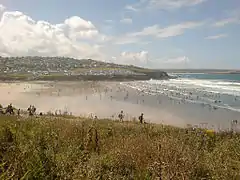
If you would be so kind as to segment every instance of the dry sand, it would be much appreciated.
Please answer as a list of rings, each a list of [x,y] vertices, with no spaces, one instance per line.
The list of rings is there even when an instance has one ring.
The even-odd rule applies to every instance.
[[[161,96],[142,95],[145,93],[140,93],[133,89],[125,87],[118,82],[24,82],[17,82],[13,83],[0,83],[0,90],[1,96],[0,103],[6,107],[10,102],[15,106],[25,110],[31,105],[35,105],[37,112],[43,112],[45,113],[50,111],[53,113],[60,110],[62,113],[66,111],[78,116],[93,116],[97,115],[100,118],[105,118],[118,119],[117,117],[121,110],[123,110],[125,115],[125,120],[130,120],[137,117],[143,112],[145,121],[155,123],[162,123],[182,127],[187,126],[187,124],[203,126],[200,124],[207,124],[207,128],[213,128],[216,130],[229,128],[231,120],[239,118],[239,113],[235,113],[230,111],[224,110],[211,111],[208,109],[192,104],[179,104],[169,99],[169,97]],[[129,97],[125,99],[127,93]]]
[[[110,118],[117,119],[117,115],[122,109],[124,112],[126,121],[135,117],[136,119],[143,111],[145,120],[155,123],[163,123],[180,126],[186,125],[185,120],[178,117],[165,110],[146,106],[143,104],[136,104],[126,101],[122,101],[116,100],[112,93],[114,90],[116,93],[120,83],[110,82],[61,82],[26,82],[28,83],[19,82],[17,83],[0,83],[0,92],[2,97],[0,103],[5,106],[10,103],[19,108],[26,109],[31,104],[36,106],[38,112],[45,112],[52,111],[53,113],[57,110],[66,111],[70,112],[74,115],[81,115],[88,116],[92,114],[96,115],[101,118]]]

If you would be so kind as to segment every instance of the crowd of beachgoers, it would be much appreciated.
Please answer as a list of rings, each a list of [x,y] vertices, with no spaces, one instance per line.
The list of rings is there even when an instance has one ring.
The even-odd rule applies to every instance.
[[[63,112],[62,114],[61,110],[55,110],[55,112],[54,113],[49,111],[45,114],[42,112],[37,113],[37,109],[34,105],[30,105],[26,110],[17,109],[13,107],[12,103],[11,103],[5,108],[3,108],[1,104],[0,107],[0,115],[17,115],[18,117],[27,115],[26,114],[27,111],[29,117],[30,116],[38,116],[36,115],[42,116],[46,115],[57,116],[72,115],[72,113],[70,112]],[[123,111],[121,111],[117,116],[120,122],[123,122],[125,117],[125,115]],[[138,118],[138,119],[141,124],[143,123],[147,123],[144,120],[144,115],[142,112]],[[91,113],[89,117],[89,118],[97,120],[98,119],[97,115],[95,115]],[[15,111],[16,109],[16,113]]]
[[[11,102],[6,108],[3,108],[1,104],[0,107],[0,115],[10,115],[20,117],[26,117],[27,114],[29,117],[44,116],[64,116],[68,115],[72,116],[72,113],[70,112],[61,112],[61,110],[56,110],[54,113],[49,111],[50,112],[45,113],[41,112],[37,113],[37,109],[34,105],[30,105],[26,110],[21,109],[17,109],[14,107],[13,106]],[[237,128],[238,124],[238,120],[232,120],[231,123],[231,127],[230,131],[234,132],[238,132]],[[125,120],[125,115],[123,110],[121,110],[117,117],[120,122],[124,122]],[[147,124],[147,123],[144,119],[144,115],[142,112],[138,118],[139,123],[143,124]],[[96,114],[95,116],[92,112],[88,118],[96,120],[100,120],[99,119]],[[196,127],[189,125],[188,124],[187,129],[192,129],[192,130],[196,129]],[[212,129],[208,129],[209,131],[214,132],[216,131]],[[135,120],[136,122],[136,119],[132,119]]]
[[[143,123],[148,122],[160,124],[165,124],[188,127],[188,126],[212,129],[222,129],[220,128],[213,128],[213,123],[216,127],[218,123],[226,123],[224,129],[234,126],[239,126],[238,120],[239,114],[225,110],[218,109],[213,106],[202,104],[197,106],[190,101],[194,98],[201,98],[193,92],[190,92],[186,95],[178,99],[172,97],[173,95],[178,96],[177,92],[170,91],[163,93],[156,93],[160,88],[156,86],[147,86],[140,82],[131,83],[89,82],[49,82],[43,82],[38,84],[37,88],[35,88],[34,81],[33,83],[17,84],[10,83],[11,88],[6,89],[6,100],[2,103],[6,104],[10,101],[18,107],[25,107],[25,109],[16,109],[14,113],[20,116],[23,114],[36,115],[67,115],[82,116],[98,119],[112,119],[121,121],[135,119]],[[13,112],[10,103],[9,106],[3,110],[0,109],[0,114],[9,114]],[[211,98],[215,98],[214,104],[220,103],[219,99],[220,95],[213,94]],[[14,86],[18,87],[21,94],[14,95]],[[27,105],[26,98],[29,98],[29,102],[34,102],[35,106],[31,105]],[[25,95],[21,100],[19,97],[25,94]],[[12,97],[13,101],[8,99]],[[65,104],[67,108],[64,111]],[[163,84],[161,88],[165,88]],[[238,101],[237,97],[234,101]],[[141,89],[139,86],[141,83]]]

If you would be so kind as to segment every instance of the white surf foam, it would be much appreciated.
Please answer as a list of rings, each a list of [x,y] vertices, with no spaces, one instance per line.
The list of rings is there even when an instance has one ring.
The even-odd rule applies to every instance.
[[[198,89],[203,91],[216,93],[225,94],[236,96],[240,96],[240,83],[236,82],[229,82],[212,80],[208,80],[190,79],[172,79],[168,80],[162,80],[164,81],[154,80],[146,81],[146,83],[158,85],[163,85],[171,87],[190,89]]]
[[[231,106],[225,102],[220,101],[216,103],[216,97],[221,95],[226,95],[230,97],[232,96],[232,100],[233,99],[240,96],[240,83],[236,82],[229,82],[213,80],[186,79],[180,78],[179,79],[161,80],[139,81],[124,83],[120,83],[127,86],[138,90],[148,94],[163,94],[176,100],[179,100],[183,98],[185,102],[208,105],[212,107],[226,109],[234,111],[240,112],[240,108]],[[191,94],[191,98],[186,98]],[[201,96],[202,93],[206,96]]]

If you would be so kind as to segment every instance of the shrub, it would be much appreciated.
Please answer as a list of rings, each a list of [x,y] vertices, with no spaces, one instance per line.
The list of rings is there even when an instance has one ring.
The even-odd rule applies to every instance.
[[[109,120],[100,120],[94,121],[90,119],[67,116],[46,116],[20,120],[13,116],[0,116],[0,179],[111,179],[206,179],[239,179],[240,175],[240,134],[230,135],[228,133],[222,134],[200,133],[202,130],[192,131],[169,126],[148,124],[140,124],[133,122],[116,122]]]

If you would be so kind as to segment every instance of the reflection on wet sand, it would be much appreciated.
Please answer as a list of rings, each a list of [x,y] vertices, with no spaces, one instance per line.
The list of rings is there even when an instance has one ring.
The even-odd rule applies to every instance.
[[[178,100],[168,95],[158,94],[151,94],[151,89],[139,91],[121,84],[113,82],[38,82],[24,83],[1,83],[1,103],[5,105],[12,102],[16,107],[27,108],[33,104],[37,107],[37,112],[51,112],[54,114],[68,112],[74,115],[95,116],[102,118],[109,118],[118,119],[119,112],[123,111],[125,120],[135,119],[142,113],[144,113],[144,118],[148,121],[155,123],[164,123],[179,126],[185,126],[188,124],[195,124],[207,126],[211,128],[229,128],[231,121],[240,117],[238,113],[227,112],[226,110],[218,109],[212,109],[204,105],[198,106],[190,104],[187,100],[191,100],[192,94],[189,94],[189,98]]]

